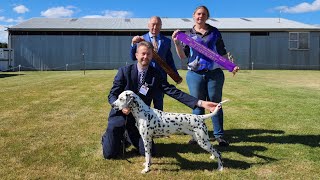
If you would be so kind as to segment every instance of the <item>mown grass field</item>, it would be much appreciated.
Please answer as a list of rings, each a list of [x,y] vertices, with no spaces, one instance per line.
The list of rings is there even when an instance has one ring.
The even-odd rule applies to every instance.
[[[173,135],[168,138],[162,138],[156,139],[158,154],[153,160],[152,171],[147,174],[139,174],[143,167],[144,157],[136,156],[134,149],[129,148],[126,156],[119,160],[103,160],[100,142],[101,136],[105,130],[110,106],[107,102],[107,96],[112,84],[116,70],[107,71],[86,71],[86,75],[81,71],[53,72],[28,72],[0,73],[0,179],[319,179],[320,175],[320,71],[273,71],[269,70],[253,71],[241,71],[233,78],[231,73],[225,71],[226,79],[224,89],[223,99],[231,100],[224,105],[225,119],[224,123],[226,137],[231,143],[229,147],[223,148],[212,142],[222,153],[225,168],[223,172],[216,171],[217,164],[215,160],[209,160],[209,154],[196,145],[188,145],[189,136],[183,135]],[[174,112],[192,112],[189,108],[166,96],[165,101],[165,111]],[[188,92],[185,80],[178,88]],[[206,121],[212,135],[212,125],[210,120]],[[186,71],[180,71],[181,76],[185,77]]]

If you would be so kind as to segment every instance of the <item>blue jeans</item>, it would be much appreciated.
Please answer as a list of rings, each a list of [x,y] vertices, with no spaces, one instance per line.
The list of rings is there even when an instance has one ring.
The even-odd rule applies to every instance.
[[[195,97],[199,99],[204,100],[215,102],[221,102],[222,98],[222,91],[225,78],[223,71],[219,68],[217,69],[208,71],[204,71],[196,72],[190,70],[187,72],[186,79],[190,94]],[[215,138],[217,138],[222,137],[224,133],[223,126],[223,112],[222,108],[221,108],[216,115],[212,117],[213,128],[214,128],[213,134]],[[205,113],[205,112],[204,108],[203,108],[198,107],[193,110],[193,114],[195,114],[200,115]]]

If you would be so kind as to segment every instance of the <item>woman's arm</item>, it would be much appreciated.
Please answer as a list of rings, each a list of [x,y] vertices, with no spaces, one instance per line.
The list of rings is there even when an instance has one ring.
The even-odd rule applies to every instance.
[[[176,36],[177,36],[177,33],[181,30],[175,30],[172,35],[172,39],[175,45],[175,47],[177,54],[181,60],[187,58],[187,57],[184,51],[181,41],[178,40]]]

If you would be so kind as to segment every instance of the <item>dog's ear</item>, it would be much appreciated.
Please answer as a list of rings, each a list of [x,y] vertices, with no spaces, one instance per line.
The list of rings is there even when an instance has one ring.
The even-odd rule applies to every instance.
[[[128,94],[130,95],[126,98],[128,98],[127,103],[128,106],[133,100],[134,98],[134,95],[132,94]]]

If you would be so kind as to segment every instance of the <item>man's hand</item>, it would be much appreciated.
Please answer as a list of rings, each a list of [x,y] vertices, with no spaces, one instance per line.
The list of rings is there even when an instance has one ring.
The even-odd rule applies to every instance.
[[[211,112],[213,112],[215,109],[217,105],[220,110],[221,106],[218,106],[219,103],[207,101],[202,101],[201,106],[206,109],[210,111]]]
[[[145,40],[144,39],[143,36],[134,36],[132,40],[132,44],[135,44],[140,42]]]
[[[131,112],[130,108],[123,108],[122,111],[123,114],[127,115]]]

